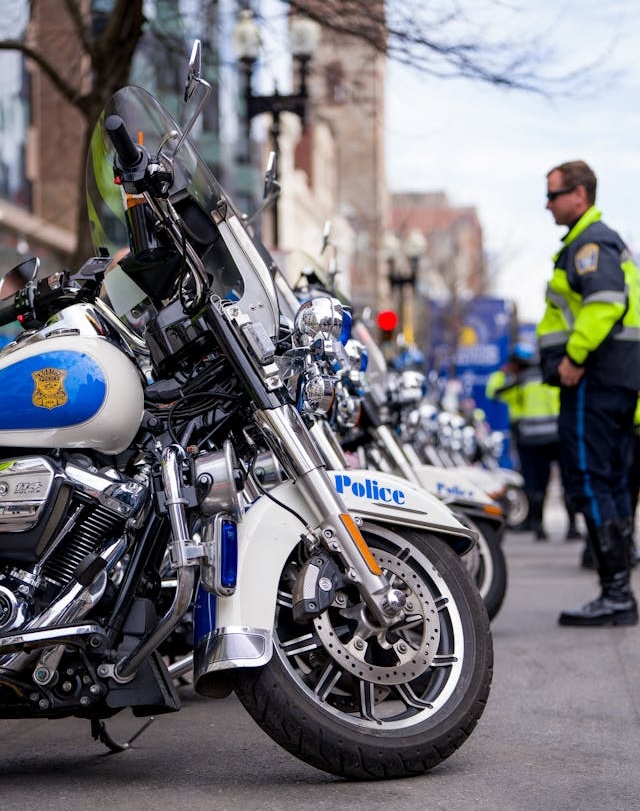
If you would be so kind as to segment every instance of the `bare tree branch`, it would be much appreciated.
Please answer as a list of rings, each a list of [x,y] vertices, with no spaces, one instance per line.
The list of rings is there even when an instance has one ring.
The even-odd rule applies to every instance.
[[[92,42],[86,24],[86,14],[84,17],[78,0],[64,0],[66,8],[73,23],[79,40],[85,53],[91,56],[92,52]]]
[[[81,97],[78,89],[65,80],[57,68],[48,61],[39,50],[31,47],[21,40],[4,39],[6,40],[0,40],[0,50],[11,50],[20,52],[37,64],[54,85],[67,100],[75,106],[80,106],[80,101]]]

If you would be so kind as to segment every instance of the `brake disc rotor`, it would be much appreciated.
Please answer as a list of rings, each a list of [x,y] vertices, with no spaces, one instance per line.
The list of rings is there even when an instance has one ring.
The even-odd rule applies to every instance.
[[[360,679],[382,685],[409,682],[421,675],[431,664],[438,648],[440,636],[440,622],[437,607],[426,585],[406,563],[395,556],[377,549],[371,549],[382,570],[391,575],[392,585],[404,592],[406,599],[404,620],[390,628],[382,628],[373,624],[366,606],[362,603],[336,611],[331,609],[313,620],[315,629],[327,652],[344,670]]]

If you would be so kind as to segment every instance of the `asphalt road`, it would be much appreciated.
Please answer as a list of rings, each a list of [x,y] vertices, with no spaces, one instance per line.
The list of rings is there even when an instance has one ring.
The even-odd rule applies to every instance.
[[[215,809],[219,811],[355,809],[365,811],[400,807],[434,811],[633,811],[640,808],[640,628],[590,629],[560,628],[555,621],[560,610],[590,600],[595,594],[595,575],[579,569],[580,542],[564,542],[564,517],[557,503],[548,511],[549,542],[535,542],[530,534],[508,534],[505,539],[510,581],[506,601],[493,623],[495,675],[488,707],[468,741],[446,761],[424,777],[380,783],[350,783],[321,772],[296,760],[267,738],[232,697],[218,702],[196,697],[188,687],[182,689],[183,711],[158,718],[127,752],[112,756],[90,737],[89,723],[75,720],[34,722],[0,721],[0,811],[36,809],[43,811],[102,809]],[[124,713],[109,722],[112,734],[125,740],[141,722]],[[640,571],[634,573],[636,592],[640,596]]]

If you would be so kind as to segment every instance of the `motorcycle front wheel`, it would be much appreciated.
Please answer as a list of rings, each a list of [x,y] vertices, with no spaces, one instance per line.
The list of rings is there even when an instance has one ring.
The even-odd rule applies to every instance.
[[[406,593],[405,617],[387,630],[376,625],[353,585],[337,591],[329,610],[301,625],[292,621],[292,591],[300,563],[300,548],[291,556],[280,581],[272,657],[267,665],[238,672],[235,690],[242,704],[267,734],[292,754],[315,767],[349,779],[390,779],[419,775],[439,764],[463,744],[482,715],[489,693],[492,674],[493,650],[488,617],[480,595],[453,549],[431,534],[365,523],[361,531],[390,583]]]
[[[521,524],[527,519],[529,512],[529,503],[527,495],[522,488],[508,485],[504,496],[503,503],[506,523],[509,528],[514,528]]]
[[[498,530],[488,522],[476,519],[474,525],[479,533],[478,541],[479,559],[479,564],[475,573],[475,581],[485,605],[489,617],[492,621],[500,610],[507,592],[508,576],[506,558]]]

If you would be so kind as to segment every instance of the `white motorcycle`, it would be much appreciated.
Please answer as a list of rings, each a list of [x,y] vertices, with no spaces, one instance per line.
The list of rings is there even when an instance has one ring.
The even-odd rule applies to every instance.
[[[180,698],[161,649],[188,613],[193,612],[193,665],[195,690],[218,697],[233,691],[266,732],[296,756],[320,768],[348,778],[395,778],[418,774],[439,763],[465,742],[487,703],[492,669],[492,647],[487,612],[459,557],[474,546],[475,536],[440,501],[397,477],[363,471],[329,471],[300,413],[315,400],[310,378],[294,401],[286,382],[287,353],[310,353],[346,339],[339,311],[328,321],[314,309],[293,327],[281,319],[268,257],[190,142],[188,132],[204,104],[209,87],[200,75],[200,46],[195,43],[185,97],[198,108],[183,131],[149,92],[126,86],[109,101],[94,131],[88,158],[87,191],[96,255],[77,272],[38,280],[35,260],[10,275],[20,290],[0,302],[0,325],[18,320],[24,330],[0,355],[0,718],[87,718],[93,735],[114,750],[128,748],[108,733],[106,721],[126,706],[139,716],[179,710]],[[255,462],[266,448],[276,456],[286,478],[267,491],[260,483]],[[140,336],[122,320],[138,297],[145,297],[151,312]],[[174,572],[175,590],[169,606],[162,606],[164,566]]]

